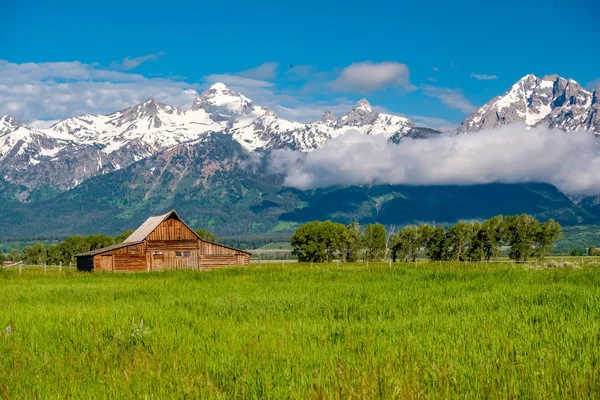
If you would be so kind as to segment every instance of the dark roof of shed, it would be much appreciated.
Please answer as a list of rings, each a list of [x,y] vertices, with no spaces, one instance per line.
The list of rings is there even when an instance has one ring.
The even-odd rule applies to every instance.
[[[124,242],[107,247],[75,255],[75,257],[92,256],[106,252],[138,244],[143,243],[143,241],[139,241],[135,242],[130,242],[126,243]]]

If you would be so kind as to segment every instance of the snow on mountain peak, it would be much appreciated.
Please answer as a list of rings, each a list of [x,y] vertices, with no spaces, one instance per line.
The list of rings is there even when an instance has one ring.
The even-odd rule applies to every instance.
[[[334,125],[338,122],[337,118],[328,110],[327,109],[319,121],[320,122],[321,122],[327,126],[336,126]]]
[[[565,79],[557,75],[549,75],[539,78],[532,74],[528,74],[515,83],[506,93],[493,99],[463,121],[457,131],[462,132],[467,132],[496,127],[502,125],[515,122],[524,123],[528,126],[536,126],[540,125],[559,128],[566,131],[585,130],[600,134],[600,117],[597,117],[599,111],[594,103],[593,93],[584,89],[575,81],[571,79]]]
[[[216,90],[220,91],[229,90],[229,89],[224,83],[218,82],[211,85],[208,90]]]
[[[211,86],[198,97],[197,97],[190,110],[195,111],[201,109],[205,110],[214,119],[221,121],[228,120],[235,116],[246,115],[252,113],[254,105],[250,99],[230,89],[222,83],[216,83]]]
[[[354,110],[362,110],[368,112],[373,111],[373,109],[371,105],[368,101],[367,99],[363,98],[355,105]]]

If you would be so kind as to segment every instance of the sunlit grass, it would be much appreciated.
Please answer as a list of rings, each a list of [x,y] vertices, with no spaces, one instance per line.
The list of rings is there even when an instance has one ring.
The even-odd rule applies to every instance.
[[[434,263],[392,265],[371,263],[368,269],[362,264],[319,265],[295,264],[216,270],[208,272],[175,272],[131,274],[73,273],[24,268],[0,272],[0,398],[49,397],[113,398],[117,397],[200,398],[507,398],[592,398],[600,395],[600,268],[527,270],[509,265]]]

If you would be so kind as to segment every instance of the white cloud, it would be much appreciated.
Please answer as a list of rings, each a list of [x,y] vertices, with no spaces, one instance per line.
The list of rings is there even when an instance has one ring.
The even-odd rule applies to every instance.
[[[236,74],[242,77],[260,80],[270,80],[275,78],[277,69],[279,64],[275,62],[268,62],[260,65],[256,67],[246,70],[240,72]]]
[[[495,80],[499,78],[496,75],[480,74],[471,73],[470,76],[478,80]]]
[[[28,124],[31,128],[38,129],[45,129],[50,127],[60,121],[61,120],[55,119],[57,120],[35,120],[28,123]]]
[[[17,64],[0,59],[0,115],[7,114],[25,122],[60,119],[87,113],[108,113],[129,107],[152,96],[162,102],[173,105],[189,107],[197,94],[197,86],[176,80],[161,78],[147,78],[139,74],[107,70],[93,64],[85,64],[77,61],[69,62],[31,63]]]
[[[426,95],[432,97],[437,98],[450,108],[457,109],[465,113],[472,113],[476,108],[464,95],[461,90],[457,89],[443,88],[430,85],[421,85],[421,88]]]
[[[437,67],[434,67],[431,69],[435,72],[439,72],[441,70]]]
[[[368,135],[352,132],[327,142],[324,147],[307,154],[283,150],[272,153],[271,165],[274,171],[286,173],[285,185],[300,189],[319,188],[340,185],[368,184],[457,185],[499,183],[542,182],[552,184],[565,193],[572,194],[592,195],[600,193],[600,176],[594,172],[600,168],[600,150],[594,135],[587,133],[569,133],[539,128],[528,130],[523,125],[510,125],[493,130],[455,136],[448,136],[426,140],[408,140],[398,145],[389,142],[381,135]]]
[[[427,77],[426,79],[431,82],[436,82],[437,80],[436,78],[432,77]]]
[[[128,71],[137,67],[143,63],[147,61],[156,61],[160,57],[164,56],[164,52],[158,52],[160,53],[155,53],[137,57],[133,58],[126,57],[126,58],[119,62],[113,62],[110,64],[110,68],[115,69]]]
[[[374,63],[370,61],[364,61],[366,62],[354,63],[343,69],[337,79],[330,83],[330,87],[337,91],[366,93],[373,92],[392,87],[401,87],[407,90],[414,90],[414,86],[410,85],[409,78],[409,70],[406,65],[396,62],[388,62]]]

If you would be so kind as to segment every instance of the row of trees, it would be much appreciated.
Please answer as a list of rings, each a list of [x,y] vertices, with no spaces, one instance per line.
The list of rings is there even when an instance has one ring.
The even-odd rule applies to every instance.
[[[59,244],[54,244],[46,245],[40,242],[33,245],[24,247],[21,253],[15,249],[6,254],[0,253],[0,263],[6,260],[15,261],[22,261],[26,264],[37,265],[57,265],[61,263],[65,265],[76,262],[74,255],[103,248],[121,243],[134,231],[128,230],[114,237],[100,234],[96,234],[87,236],[72,236],[67,238]],[[214,242],[217,238],[214,234],[208,231],[199,229],[195,232],[204,239]]]
[[[449,227],[425,225],[415,226],[407,226],[397,232],[392,226],[388,229],[381,224],[370,224],[365,226],[364,231],[357,222],[347,226],[329,221],[313,221],[299,227],[291,239],[293,252],[301,262],[323,262],[337,260],[352,262],[361,258],[365,260],[396,260],[413,261],[420,257],[426,257],[432,260],[475,261],[488,260],[499,257],[504,249],[510,258],[519,261],[534,257],[538,259],[542,258],[552,250],[555,240],[562,236],[561,226],[552,219],[541,223],[531,216],[525,214],[516,216],[496,216],[481,223],[461,221]]]

